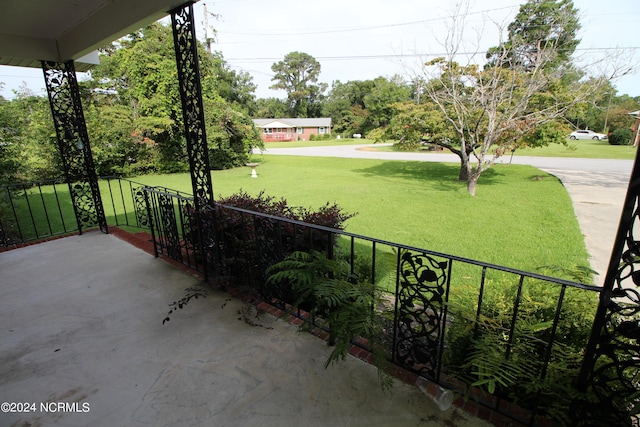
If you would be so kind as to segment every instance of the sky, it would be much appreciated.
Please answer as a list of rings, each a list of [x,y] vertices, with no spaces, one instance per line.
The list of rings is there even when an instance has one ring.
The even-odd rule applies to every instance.
[[[308,53],[321,63],[320,81],[330,85],[335,81],[365,80],[398,75],[408,80],[419,73],[420,64],[443,54],[445,41],[451,35],[459,36],[462,42],[460,51],[467,54],[459,62],[482,60],[483,54],[470,55],[500,44],[500,28],[505,29],[515,16],[522,1],[514,0],[476,0],[469,3],[466,12],[456,11],[454,0],[327,0],[319,1],[269,0],[203,0],[195,4],[196,26],[199,38],[204,40],[207,25],[215,30],[215,41],[210,48],[222,53],[225,60],[234,70],[248,72],[257,86],[256,97],[286,98],[286,92],[268,89],[273,83],[271,65],[284,59],[285,55],[295,51]],[[636,0],[574,0],[582,27],[577,36],[581,41],[574,56],[576,62],[594,74],[628,73],[612,82],[620,95],[640,96],[640,40],[636,29],[640,19],[640,8]],[[36,94],[45,95],[41,69],[0,66],[0,82],[6,83],[0,94],[9,100],[14,97],[13,91],[24,85]]]

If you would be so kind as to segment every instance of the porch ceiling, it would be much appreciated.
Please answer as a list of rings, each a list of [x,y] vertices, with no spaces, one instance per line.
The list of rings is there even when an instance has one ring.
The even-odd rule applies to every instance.
[[[62,62],[74,59],[77,71],[86,71],[97,60],[97,56],[85,57],[106,44],[166,16],[170,10],[189,2],[185,0],[2,0],[0,7],[0,65],[7,65],[39,68],[41,59]]]

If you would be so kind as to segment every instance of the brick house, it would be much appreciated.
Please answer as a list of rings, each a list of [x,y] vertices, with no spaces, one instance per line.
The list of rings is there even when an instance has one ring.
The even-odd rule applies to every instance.
[[[281,142],[304,140],[305,141],[310,140],[311,135],[331,135],[331,118],[280,118],[276,119],[272,118],[270,119],[253,119],[254,124],[260,129],[263,142],[283,141]]]

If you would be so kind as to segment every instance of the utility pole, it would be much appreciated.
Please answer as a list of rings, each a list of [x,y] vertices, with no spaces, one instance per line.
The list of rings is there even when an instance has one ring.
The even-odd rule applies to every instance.
[[[609,97],[608,104],[606,112],[605,120],[604,124],[604,128],[602,133],[606,135],[607,134],[607,130],[608,118],[611,105],[612,93],[610,93],[612,92],[608,93]]]
[[[205,35],[205,42],[207,46],[208,53],[212,53],[212,48],[211,46],[213,42],[214,38],[211,33],[212,29],[209,25],[208,15],[206,2],[205,4],[204,2],[204,13]]]

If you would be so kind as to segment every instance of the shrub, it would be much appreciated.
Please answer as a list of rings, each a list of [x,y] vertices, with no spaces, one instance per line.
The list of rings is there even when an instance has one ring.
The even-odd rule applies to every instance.
[[[330,134],[325,134],[321,135],[317,134],[311,134],[309,140],[312,141],[320,141],[333,139],[333,136]]]
[[[285,282],[290,284],[293,296],[292,311],[301,308],[309,311],[310,316],[318,327],[329,331],[329,342],[334,348],[325,363],[325,368],[332,364],[345,359],[353,342],[360,338],[365,339],[374,357],[373,361],[377,368],[381,386],[387,390],[392,384],[392,378],[385,370],[388,355],[383,340],[384,323],[383,318],[373,308],[378,298],[378,290],[375,285],[350,272],[349,264],[341,260],[329,259],[319,252],[294,252],[285,259],[269,268],[268,284],[276,285]]]
[[[630,145],[633,136],[633,132],[630,129],[623,128],[617,129],[613,131],[609,137],[609,144],[614,145]]]
[[[343,223],[355,214],[344,213],[337,204],[327,203],[316,210],[302,207],[291,207],[285,199],[276,199],[261,192],[255,197],[241,191],[228,197],[219,199],[212,210],[205,212],[205,220],[210,226],[206,229],[212,229],[211,235],[203,237],[207,243],[207,251],[211,261],[208,265],[214,266],[218,272],[231,275],[241,280],[244,285],[260,291],[264,299],[276,298],[291,303],[291,291],[286,287],[265,287],[267,267],[281,261],[295,251],[319,251],[325,253],[332,253],[336,245],[336,236],[329,231],[314,230],[282,220],[278,218],[300,221],[334,229],[342,229]],[[192,212],[184,212],[189,219],[190,240],[193,247],[198,248],[197,240],[199,236],[197,216]],[[234,209],[234,207],[275,217],[256,216]]]
[[[578,393],[573,387],[573,381],[577,378],[584,348],[588,340],[597,304],[587,292],[571,288],[566,290],[556,330],[552,329],[559,291],[542,282],[533,281],[524,286],[519,297],[525,304],[520,304],[512,339],[508,335],[514,316],[514,301],[518,293],[518,285],[498,276],[487,281],[483,295],[482,312],[478,317],[475,299],[478,291],[475,287],[458,283],[455,295],[449,300],[449,316],[453,319],[448,326],[443,371],[473,386],[481,387],[490,393],[517,402],[522,407],[531,409],[535,408],[557,420],[565,418],[572,400]],[[548,344],[553,338],[553,348],[543,377],[542,373],[542,355],[546,354]]]
[[[343,222],[356,215],[343,212],[341,208],[336,204],[327,203],[315,211],[302,207],[291,207],[284,198],[277,199],[272,196],[266,196],[262,190],[256,197],[251,196],[241,189],[240,192],[225,198],[218,199],[217,205],[229,206],[236,207],[256,212],[309,223],[337,229],[342,229]]]

